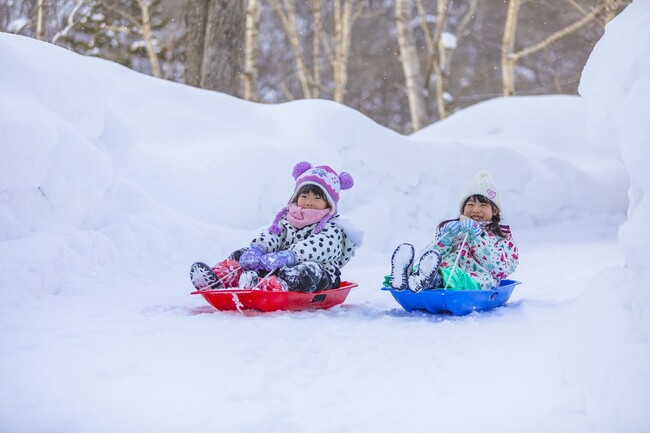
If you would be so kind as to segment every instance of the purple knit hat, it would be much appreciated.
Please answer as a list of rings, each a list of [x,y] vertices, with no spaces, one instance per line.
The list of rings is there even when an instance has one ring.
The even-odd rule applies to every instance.
[[[296,164],[293,169],[292,174],[296,182],[294,190],[288,204],[289,205],[294,201],[299,190],[306,185],[316,185],[322,189],[331,208],[330,213],[321,220],[313,232],[315,234],[319,233],[322,228],[337,212],[337,206],[340,196],[340,191],[350,189],[354,184],[352,176],[346,172],[342,172],[338,175],[330,166],[318,166],[314,167],[308,162],[304,161]],[[269,228],[269,232],[278,235],[282,233],[278,224],[288,211],[288,206],[282,209],[276,216],[272,224]]]

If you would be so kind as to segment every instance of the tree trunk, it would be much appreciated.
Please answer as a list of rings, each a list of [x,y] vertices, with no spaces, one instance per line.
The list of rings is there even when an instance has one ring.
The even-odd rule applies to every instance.
[[[46,35],[45,35],[47,23],[47,11],[46,9],[45,0],[37,0],[36,7],[36,27],[35,32],[37,40],[45,40]]]
[[[321,0],[312,0],[313,14],[314,23],[312,52],[313,76],[312,94],[313,98],[319,98],[320,94],[321,67],[320,62],[320,47],[321,39],[323,36],[322,13],[322,5]]]
[[[245,31],[245,2],[241,0],[236,1],[228,0],[211,0],[207,21],[202,73],[203,79],[201,87],[208,89],[215,90],[238,96],[240,95],[241,76],[243,72],[243,55]]]
[[[186,52],[184,66],[184,78],[186,84],[197,87],[201,87],[203,82],[202,78],[203,74],[202,70],[204,53],[207,19],[210,0],[194,0],[189,2],[185,18],[186,26]]]
[[[243,65],[243,57],[245,33],[245,2],[241,0],[236,1],[222,0],[194,0],[189,3],[186,18],[187,36],[186,71],[186,83],[207,89],[215,90],[233,95],[240,95],[240,88]]]
[[[351,34],[354,24],[358,17],[364,9],[364,2],[355,3],[355,0],[334,0],[334,53],[329,53],[330,60],[332,64],[334,83],[334,100],[340,103],[344,103],[344,98],[347,91],[348,77],[348,65],[351,42]]]
[[[398,34],[398,42],[400,50],[401,63],[405,78],[408,100],[412,125],[414,132],[420,129],[426,124],[426,102],[423,91],[424,80],[422,75],[413,31],[411,25],[410,0],[396,0],[396,18]]]
[[[248,0],[246,15],[246,44],[244,68],[244,99],[256,101],[259,99],[257,93],[257,66],[258,44],[259,24],[260,10],[258,0]]]
[[[515,94],[515,78],[514,73],[515,64],[514,53],[515,39],[517,24],[518,13],[521,0],[509,0],[503,37],[502,41],[501,54],[502,78],[503,92],[503,96],[511,96]]]
[[[425,39],[429,53],[426,71],[426,75],[424,75],[424,88],[429,89],[429,77],[434,73],[436,78],[436,97],[439,119],[443,119],[447,117],[445,98],[444,67],[445,69],[447,49],[442,38],[442,34],[444,31],[448,14],[448,4],[449,0],[438,0],[437,4],[436,27],[435,35],[432,35],[426,20],[426,12],[422,0],[416,0],[416,4],[420,21],[420,25],[425,35]]]
[[[293,7],[292,0],[282,0],[282,4],[277,0],[269,0],[281,21],[285,30],[289,43],[294,53],[298,78],[300,82],[304,98],[311,98],[310,82],[311,82],[301,51],[297,28],[295,11]]]
[[[351,14],[352,0],[343,0],[343,5],[341,5],[341,0],[335,0],[334,12],[335,26],[335,54],[334,77],[335,86],[334,99],[336,102],[343,103],[347,81],[347,63],[350,41]]]
[[[149,5],[147,0],[138,0],[138,5],[141,11],[142,25],[142,35],[145,43],[148,56],[152,70],[152,75],[159,78],[162,76],[159,60],[153,42],[153,35],[151,27],[151,23],[149,9]]]

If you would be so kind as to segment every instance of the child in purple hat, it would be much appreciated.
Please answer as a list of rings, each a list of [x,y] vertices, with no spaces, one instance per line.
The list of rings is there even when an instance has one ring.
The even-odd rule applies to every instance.
[[[300,162],[293,167],[293,176],[296,181],[294,191],[286,207],[282,208],[270,226],[251,241],[250,246],[233,252],[229,258],[212,267],[200,262],[193,264],[190,271],[192,282],[197,289],[224,288],[252,288],[271,291],[315,292],[340,287],[340,269],[350,260],[361,241],[354,231],[344,229],[337,212],[340,191],[350,189],[354,184],[351,175],[346,172],[337,173],[329,166],[313,166],[307,162]]]

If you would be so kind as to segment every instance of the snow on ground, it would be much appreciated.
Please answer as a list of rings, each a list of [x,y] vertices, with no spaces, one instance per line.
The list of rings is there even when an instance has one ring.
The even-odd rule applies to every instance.
[[[637,55],[623,55],[625,76],[610,70],[612,53],[631,45],[624,38],[648,34],[638,17],[650,18],[649,4],[636,1],[611,23],[588,64],[579,96],[497,99],[472,107],[407,138],[385,129],[351,109],[326,101],[301,101],[275,106],[261,105],[140,75],[112,63],[80,56],[30,39],[0,33],[0,147],[0,429],[9,431],[648,431],[650,423],[646,410],[650,399],[648,296],[641,289],[645,278],[636,263],[647,263],[647,230],[643,224],[646,184],[641,170],[650,162],[639,143],[648,142],[645,76],[650,61]],[[216,312],[191,292],[187,269],[196,260],[215,262],[247,242],[284,204],[292,191],[291,166],[302,159],[348,171],[355,177],[356,187],[343,193],[339,209],[365,231],[365,244],[344,271],[344,278],[360,283],[343,305],[324,311],[261,314]],[[513,278],[521,281],[506,308],[460,317],[405,312],[380,286],[393,248],[402,240],[425,245],[439,220],[457,213],[459,189],[480,169],[490,170],[503,191],[505,216],[519,244],[522,261]],[[628,101],[626,118],[606,125],[596,121],[602,112],[617,112],[622,100]],[[617,236],[627,210],[631,218],[624,226],[640,237]],[[607,143],[594,146],[594,130],[600,125]],[[628,211],[628,188],[635,200]]]

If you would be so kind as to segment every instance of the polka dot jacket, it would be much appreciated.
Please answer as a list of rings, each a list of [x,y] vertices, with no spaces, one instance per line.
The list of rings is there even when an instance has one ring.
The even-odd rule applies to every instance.
[[[354,243],[336,223],[335,218],[326,223],[318,234],[311,234],[318,223],[312,224],[300,229],[294,228],[284,216],[279,223],[282,233],[278,235],[271,234],[267,229],[250,242],[264,247],[268,253],[283,250],[290,250],[294,252],[300,262],[312,261],[321,264],[334,281],[339,274],[338,270],[346,264],[354,255],[356,247]]]

